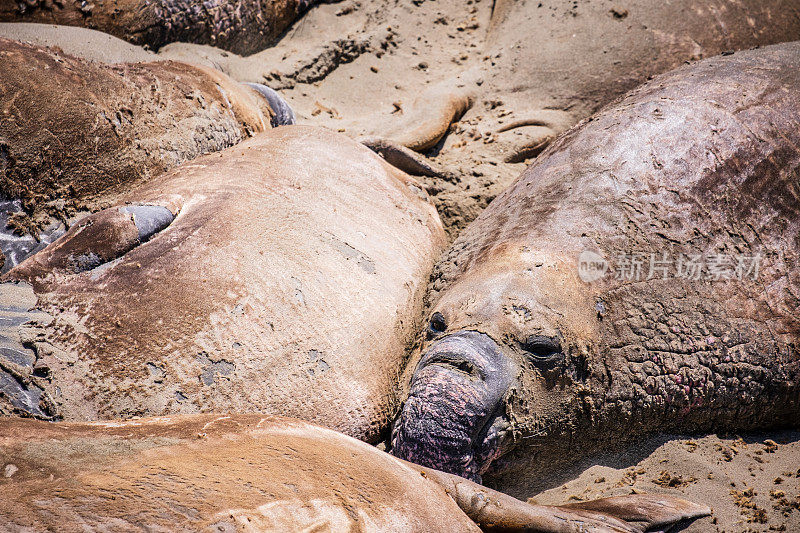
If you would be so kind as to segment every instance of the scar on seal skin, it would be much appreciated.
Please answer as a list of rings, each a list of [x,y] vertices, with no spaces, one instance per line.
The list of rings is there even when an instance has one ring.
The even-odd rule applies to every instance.
[[[489,484],[510,493],[527,494],[555,484],[575,463],[652,434],[736,431],[795,426],[800,418],[800,269],[800,43],[789,43],[713,58],[660,75],[558,139],[464,231],[437,265],[431,283],[429,323],[421,338],[421,354],[410,380],[410,393],[393,427],[392,454]],[[581,257],[587,253],[609,269],[626,269],[624,254],[642,254],[645,269],[651,257],[658,268],[637,278],[602,274],[588,280],[579,273]],[[705,257],[705,271],[686,276],[686,260]],[[664,253],[673,259],[663,271]]]
[[[88,423],[51,423],[20,419],[0,419],[0,454],[4,461],[4,476],[0,482],[0,521],[14,529],[57,530],[86,529],[139,529],[144,522],[152,529],[176,531],[307,531],[311,530],[414,533],[475,532],[486,531],[562,533],[638,533],[710,514],[708,507],[670,496],[639,494],[554,506],[529,504],[456,476],[405,462],[364,443],[328,429],[297,420],[272,416],[199,414],[195,415]]]

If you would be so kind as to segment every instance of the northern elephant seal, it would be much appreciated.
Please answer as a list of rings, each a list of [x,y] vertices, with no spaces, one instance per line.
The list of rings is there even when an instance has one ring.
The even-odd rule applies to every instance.
[[[417,183],[350,138],[317,128],[289,126],[273,129],[222,152],[200,157],[108,201],[116,205],[79,221],[61,238],[8,273],[5,279],[32,283],[36,299],[34,323],[21,325],[3,336],[33,350],[15,366],[0,358],[13,382],[8,385],[4,409],[77,420],[216,410],[283,414],[314,421],[372,442],[387,428],[396,408],[396,392],[406,344],[414,334],[426,280],[445,242],[440,220]],[[9,324],[25,323],[30,303],[12,309],[4,302]],[[29,405],[42,400],[41,414]],[[11,283],[8,290],[26,290]]]
[[[442,72],[430,90],[408,91],[392,97],[407,104],[413,95],[417,101],[399,113],[369,119],[368,135],[424,150],[437,167],[459,179],[424,179],[453,238],[520,174],[520,164],[535,157],[561,133],[647,79],[687,62],[731,51],[800,39],[799,0],[703,0],[699,2],[665,2],[657,0],[634,0],[618,3],[592,1],[575,3],[558,0],[526,1],[500,0],[479,5],[473,42],[455,49],[439,63],[426,58],[431,67],[426,72]],[[449,58],[466,52],[461,72],[454,71]],[[433,23],[427,31],[452,34],[451,27]],[[454,22],[464,15],[446,11],[446,18]],[[347,104],[333,101],[340,110]]]
[[[684,63],[727,52],[800,39],[800,22],[796,14],[800,6],[798,0],[747,0],[736,2],[725,0],[704,0],[692,3],[651,0],[629,0],[621,7],[601,2],[588,2],[575,5],[554,0],[523,2],[515,0],[499,0],[493,3],[482,61],[456,79],[431,88],[419,96],[413,110],[398,129],[387,133],[393,139],[409,148],[426,150],[435,144],[470,105],[470,98],[486,101],[493,100],[505,110],[498,122],[492,124],[497,141],[510,151],[504,155],[511,162],[519,162],[536,154],[558,134],[652,76],[665,72]]]
[[[247,2],[240,0],[211,0],[201,5],[184,1],[162,0],[117,0],[94,3],[76,0],[59,1],[39,0],[19,2],[15,0],[0,0],[0,22],[24,22],[86,27],[99,30],[138,45],[146,45],[155,50],[166,44],[179,41],[213,45],[239,54],[252,54],[274,43],[287,27],[317,1],[311,0],[260,0],[256,2]]]
[[[366,444],[333,431],[296,420],[254,415],[213,415],[209,414],[91,423],[56,423],[17,419],[0,419],[0,495],[3,501],[0,519],[12,531],[29,528],[83,531],[87,529],[198,531],[364,531],[423,532],[482,531],[538,531],[546,533],[635,533],[710,513],[707,507],[665,495],[634,495],[561,506],[531,505],[454,476],[401,461]]]
[[[800,413],[800,327],[797,296],[800,288],[800,42],[714,58],[658,77],[564,135],[462,233],[436,269],[427,339],[392,439],[397,456],[476,479],[485,474],[503,490],[523,492],[547,485],[549,477],[570,462],[651,432],[707,432],[797,425]]]
[[[91,209],[98,196],[148,178],[204,153],[219,151],[270,127],[270,119],[279,116],[271,108],[277,104],[273,94],[267,99],[255,88],[241,84],[212,69],[175,62],[130,63],[108,66],[82,60],[51,48],[40,47],[0,38],[0,194],[12,203],[2,207],[4,221],[22,237],[33,234],[21,241],[8,236],[2,245],[7,261],[6,269],[15,264],[36,246],[35,236],[55,219],[65,221],[78,210]]]

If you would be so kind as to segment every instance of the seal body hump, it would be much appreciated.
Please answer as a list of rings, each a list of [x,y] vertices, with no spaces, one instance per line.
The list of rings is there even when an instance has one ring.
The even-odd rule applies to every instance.
[[[800,23],[795,15],[800,3],[796,0],[746,0],[734,3],[723,0],[705,0],[689,3],[667,3],[654,0],[630,0],[623,7],[599,3],[588,3],[575,6],[552,0],[534,3],[502,0],[495,3],[487,38],[487,46],[493,64],[490,86],[521,111],[538,103],[542,109],[561,109],[579,120],[655,75],[677,67],[686,61],[695,61],[725,52],[791,41],[800,40]],[[546,123],[546,113],[541,112]]]
[[[273,413],[310,420],[372,442],[388,427],[396,407],[399,376],[421,307],[424,285],[445,242],[440,220],[417,183],[353,140],[318,128],[287,126],[270,130],[219,153],[203,156],[106,200],[112,206],[76,223],[64,236],[8,273],[5,279],[30,283],[38,301],[34,308],[51,316],[20,327],[21,343],[33,348],[36,359],[13,374],[31,390],[44,390],[48,415],[73,420],[216,411]]]
[[[7,474],[0,482],[0,494],[4,501],[0,514],[1,528],[72,531],[111,528],[117,531],[136,531],[144,527],[175,531],[266,531],[297,532],[323,528],[328,531],[400,531],[404,532],[449,531],[477,532],[481,531],[439,486],[421,476],[412,467],[375,448],[331,430],[296,420],[258,415],[220,415],[207,414],[92,423],[53,423],[9,418],[0,420],[0,448]],[[111,492],[115,498],[100,497]]]
[[[239,0],[213,0],[199,4],[183,0],[114,0],[107,2],[92,3],[70,0],[63,2],[1,0],[0,5],[0,22],[27,22],[86,27],[99,30],[138,45],[148,45],[152,50],[176,41],[212,45],[239,54],[252,54],[274,43],[287,27],[299,17],[313,3],[302,0],[260,0],[252,3]]]
[[[214,70],[173,61],[108,65],[85,61],[54,50],[0,38],[0,100],[4,101],[0,114],[0,191],[5,199],[20,201],[10,221],[18,234],[36,234],[54,218],[66,220],[80,210],[94,207],[94,201],[107,192],[119,191],[204,153],[219,151],[270,127],[271,111],[267,101],[251,88],[243,85]]]
[[[420,361],[411,380],[411,392],[394,430],[394,450],[400,457],[464,475],[487,475],[502,489],[527,491],[547,483],[546,478],[569,462],[648,433],[729,431],[797,425],[800,415],[800,268],[800,43],[790,43],[709,59],[657,77],[569,131],[549,148],[459,236],[436,269],[430,297],[433,303]]]

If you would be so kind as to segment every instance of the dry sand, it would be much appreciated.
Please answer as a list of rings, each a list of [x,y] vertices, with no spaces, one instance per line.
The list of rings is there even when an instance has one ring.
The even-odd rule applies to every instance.
[[[492,60],[485,56],[485,41],[492,5],[492,0],[416,0],[391,4],[375,0],[346,0],[340,3],[317,6],[295,24],[275,47],[245,58],[206,46],[175,44],[166,46],[156,54],[90,30],[0,24],[0,35],[61,47],[66,52],[106,62],[178,59],[211,65],[240,80],[266,83],[281,92],[297,113],[298,122],[324,126],[356,138],[388,132],[410,113],[414,99],[426,89],[464,74],[461,84],[468,89],[484,82],[474,71]],[[800,531],[800,431],[731,436],[659,437],[577,468],[564,476],[564,484],[533,496],[539,504],[629,493],[633,491],[668,493],[711,505],[715,515],[690,524],[684,531]],[[498,141],[497,128],[516,119],[501,99],[483,97],[454,125],[446,139],[428,153],[434,163],[456,176],[451,181],[421,177],[454,237],[482,208],[526,167],[526,162],[506,163],[503,143]]]
[[[709,435],[700,437],[658,437],[639,443],[620,453],[609,454],[591,464],[579,465],[577,475],[569,475],[563,484],[539,494],[532,499],[537,503],[551,504],[636,493],[664,493],[707,504],[714,510],[712,516],[698,520],[677,530],[689,532],[737,532],[800,531],[800,431],[776,431],[732,436]]]

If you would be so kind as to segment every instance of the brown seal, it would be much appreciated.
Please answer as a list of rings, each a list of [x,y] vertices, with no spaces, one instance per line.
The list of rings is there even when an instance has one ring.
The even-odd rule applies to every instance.
[[[65,221],[79,210],[97,208],[95,201],[99,195],[121,190],[204,153],[219,151],[270,127],[271,110],[267,101],[251,87],[243,85],[212,69],[172,61],[107,65],[86,61],[61,53],[58,49],[39,47],[0,38],[0,194],[6,199],[20,199],[17,213],[11,216],[10,224],[21,234],[36,233],[51,222],[51,216]]]
[[[88,27],[113,35],[137,45],[146,45],[155,50],[166,44],[179,41],[211,45],[240,54],[252,54],[274,43],[281,34],[316,1],[310,0],[259,0],[255,2],[240,0],[208,0],[200,4],[185,0],[111,0],[95,3],[82,0],[28,0],[21,2],[14,0],[0,0],[0,22],[26,22]]]
[[[486,474],[500,489],[523,493],[546,486],[571,463],[654,432],[707,432],[795,426],[800,416],[800,268],[800,42],[713,58],[658,77],[563,136],[461,234],[435,271],[429,325],[409,395],[394,432],[394,451],[398,456],[475,479]]]
[[[218,410],[280,414],[311,420],[373,442],[388,425],[396,409],[396,390],[407,344],[416,329],[425,283],[445,241],[439,217],[418,184],[363,146],[341,135],[313,127],[288,126],[271,130],[220,153],[202,156],[108,201],[117,204],[76,223],[64,236],[8,273],[4,279],[31,282],[38,301],[34,321],[4,335],[33,350],[22,365],[6,365],[15,381],[7,387],[5,410],[76,420]],[[7,322],[23,323],[27,305],[12,312]]]
[[[0,419],[0,499],[0,519],[6,528],[69,531],[101,530],[238,531],[303,531],[422,532],[537,531],[545,533],[637,533],[710,513],[707,507],[667,496],[640,494],[560,506],[531,505],[454,476],[404,462],[366,444],[333,431],[296,420],[255,415],[216,415],[208,414],[89,423],[51,423],[18,419]]]

